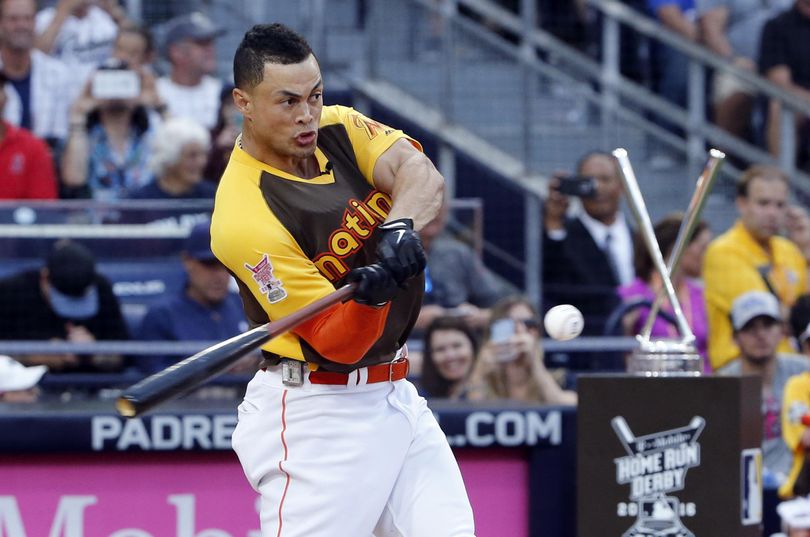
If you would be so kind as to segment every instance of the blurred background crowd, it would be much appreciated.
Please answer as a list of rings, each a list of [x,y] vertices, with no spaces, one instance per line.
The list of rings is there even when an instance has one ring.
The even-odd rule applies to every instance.
[[[234,282],[210,251],[207,221],[218,182],[243,121],[231,101],[230,57],[245,29],[258,22],[281,21],[303,32],[313,45],[325,75],[327,102],[353,106],[418,138],[447,179],[449,196],[439,217],[420,233],[428,255],[425,302],[411,338],[412,377],[426,397],[471,401],[505,400],[534,405],[576,405],[577,374],[621,370],[662,282],[623,204],[623,188],[611,149],[622,146],[630,150],[665,258],[671,250],[708,147],[719,147],[729,156],[673,281],[708,374],[761,374],[766,484],[792,497],[810,439],[802,418],[810,413],[810,219],[806,211],[810,190],[810,0],[571,0],[246,1],[0,0],[0,256],[0,355],[0,402],[113,398],[120,388],[204,347],[247,330]],[[545,338],[542,314],[557,304],[573,304],[585,314],[584,338],[563,344]],[[259,356],[248,356],[220,381],[190,396],[236,401]],[[667,303],[652,328],[655,337],[679,337]]]

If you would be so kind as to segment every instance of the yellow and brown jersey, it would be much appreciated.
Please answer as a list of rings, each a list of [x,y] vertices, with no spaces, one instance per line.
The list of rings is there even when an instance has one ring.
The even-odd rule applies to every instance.
[[[217,191],[211,229],[213,252],[236,277],[248,319],[256,325],[285,316],[328,294],[341,285],[350,269],[376,262],[377,226],[384,221],[391,207],[391,197],[373,187],[372,173],[377,159],[398,139],[407,138],[419,149],[420,145],[402,133],[365,117],[349,107],[329,106],[323,108],[316,155],[322,174],[310,179],[302,179],[272,167],[253,158],[236,145]],[[330,362],[294,333],[288,333],[268,343],[262,348],[270,353],[323,365],[329,370],[344,371],[389,360],[405,341],[418,315],[425,282],[421,277],[410,280],[393,300],[382,336],[356,365],[344,365]]]

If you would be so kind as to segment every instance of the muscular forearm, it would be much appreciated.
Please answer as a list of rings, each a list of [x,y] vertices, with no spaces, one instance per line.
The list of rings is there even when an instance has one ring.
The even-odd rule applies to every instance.
[[[391,221],[399,218],[412,218],[414,222],[414,230],[419,230],[435,218],[441,208],[444,191],[444,180],[429,159],[421,153],[414,153],[401,165],[396,174],[396,178],[391,194],[393,205],[387,220]]]

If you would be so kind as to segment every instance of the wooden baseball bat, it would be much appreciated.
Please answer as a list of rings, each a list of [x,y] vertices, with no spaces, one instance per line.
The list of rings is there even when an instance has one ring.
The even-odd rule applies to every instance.
[[[140,381],[123,392],[116,402],[116,408],[123,417],[135,417],[160,404],[189,392],[195,388],[226,370],[243,356],[270,340],[289,331],[332,306],[350,298],[357,284],[347,284],[324,297],[315,301],[283,318],[265,324],[208,348]]]

